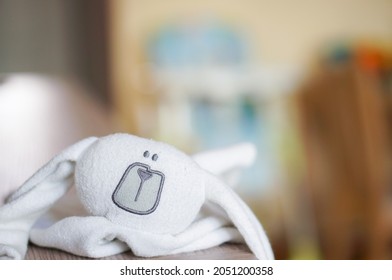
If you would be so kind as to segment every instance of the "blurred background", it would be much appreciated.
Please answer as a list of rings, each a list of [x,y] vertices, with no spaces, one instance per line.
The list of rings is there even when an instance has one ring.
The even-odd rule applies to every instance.
[[[258,157],[254,166],[245,172],[236,191],[251,207],[266,229],[277,259],[387,259],[392,257],[391,143],[392,122],[392,0],[297,0],[293,1],[249,0],[0,0],[0,201],[58,152],[78,140],[90,135],[100,136],[120,131],[167,142],[189,153],[222,147],[244,141],[254,142],[258,149]]]

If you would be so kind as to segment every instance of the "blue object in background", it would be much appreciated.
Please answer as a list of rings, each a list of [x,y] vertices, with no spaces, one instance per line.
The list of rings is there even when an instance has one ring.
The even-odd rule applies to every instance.
[[[191,92],[184,92],[185,97],[192,92],[189,103],[191,107],[191,125],[199,145],[198,150],[204,150],[218,148],[246,141],[254,143],[257,147],[259,153],[255,164],[244,173],[241,182],[241,190],[259,193],[274,184],[274,160],[271,143],[268,137],[271,128],[266,120],[265,112],[260,101],[256,101],[254,92],[244,93],[238,92],[237,97],[229,98],[214,96],[213,88],[208,94],[204,92],[199,94],[193,92],[201,89],[186,89]],[[215,21],[207,21],[197,25],[177,24],[169,24],[160,29],[150,37],[147,47],[149,61],[159,70],[175,69],[180,71],[184,68],[200,69],[205,70],[207,66],[216,69],[222,69],[238,71],[251,60],[247,43],[242,34],[233,29],[229,26]]]
[[[163,27],[151,36],[147,48],[149,61],[158,67],[197,67],[205,65],[216,65],[235,66],[246,60],[248,51],[245,41],[241,38],[241,34],[237,33],[228,26],[214,21],[210,21],[197,25],[171,24]]]
[[[272,150],[272,146],[268,137],[270,128],[265,118],[262,105],[248,97],[244,97],[236,102],[221,104],[215,104],[207,99],[194,100],[192,114],[192,126],[199,140],[200,150],[205,150],[223,147],[245,141],[254,143],[258,151],[258,155],[253,166],[245,171],[241,180],[241,190],[251,193],[255,192],[259,193],[269,188],[274,185],[275,173],[275,161]]]

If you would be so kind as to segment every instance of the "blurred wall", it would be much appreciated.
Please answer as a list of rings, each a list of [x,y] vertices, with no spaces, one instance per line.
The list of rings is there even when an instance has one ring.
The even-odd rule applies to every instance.
[[[145,103],[152,103],[144,93],[149,93],[148,67],[145,46],[148,36],[163,24],[177,21],[184,22],[201,21],[205,19],[217,19],[225,22],[236,28],[249,39],[254,64],[265,66],[278,65],[301,68],[313,62],[315,55],[330,42],[366,39],[392,47],[392,0],[333,0],[327,1],[315,0],[278,1],[270,0],[185,0],[170,0],[166,1],[152,0],[114,0],[108,2],[110,7],[110,47],[111,89],[115,111],[118,120],[126,130],[136,133],[141,133],[141,129],[138,125],[139,119],[137,111],[144,111]]]
[[[127,30],[129,34],[129,41],[134,51],[143,41],[143,36],[165,20],[170,21],[174,19],[191,19],[196,16],[217,16],[237,26],[247,33],[254,42],[255,55],[268,63],[302,63],[308,60],[312,53],[325,42],[339,38],[346,39],[356,39],[366,37],[373,39],[383,39],[392,43],[392,0],[335,0],[325,1],[299,0],[293,1],[275,0],[245,0],[241,1],[231,0],[207,0],[191,1],[175,0],[165,1],[147,0],[139,1],[117,0],[115,5],[122,5],[122,12],[127,14],[126,20]]]
[[[108,45],[106,35],[106,9],[107,1],[103,0],[0,0],[0,73],[35,72],[73,78],[90,88],[93,93],[103,101],[108,101],[107,85],[108,75],[106,50]]]

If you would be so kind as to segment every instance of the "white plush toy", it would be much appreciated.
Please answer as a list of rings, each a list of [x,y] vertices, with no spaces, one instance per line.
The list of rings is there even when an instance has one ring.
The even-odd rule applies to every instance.
[[[28,180],[14,193],[0,209],[0,259],[22,259],[26,253],[28,240],[40,246],[57,248],[78,255],[96,258],[117,254],[131,249],[136,256],[150,257],[185,252],[213,247],[228,241],[245,242],[258,259],[273,259],[273,251],[261,225],[248,207],[234,192],[225,181],[233,182],[233,174],[240,169],[251,164],[255,156],[255,148],[250,144],[244,144],[218,151],[207,152],[190,157],[168,145],[127,134],[115,134],[100,138],[91,137],[74,144],[55,157]],[[44,229],[34,229],[33,225],[56,201],[62,197],[74,183],[79,199],[90,215],[85,217],[72,216],[63,219]]]

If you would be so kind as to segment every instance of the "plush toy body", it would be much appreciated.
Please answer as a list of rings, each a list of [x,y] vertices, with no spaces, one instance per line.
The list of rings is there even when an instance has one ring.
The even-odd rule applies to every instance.
[[[272,259],[273,255],[269,242],[260,224],[251,211],[227,184],[231,182],[236,172],[253,161],[255,151],[251,145],[247,144],[223,150],[200,154],[190,157],[166,144],[126,134],[115,134],[100,138],[88,138],[77,143],[62,152],[36,173],[17,190],[0,209],[0,258],[11,259],[22,259],[26,253],[28,239],[41,246],[58,248],[79,255],[97,258],[112,255],[131,249],[135,255],[148,257],[186,252],[213,247],[228,241],[245,242],[258,259]],[[67,192],[74,182],[81,203],[90,215],[85,217],[67,217],[44,229],[32,229],[36,220]],[[221,177],[226,176],[226,182]]]

